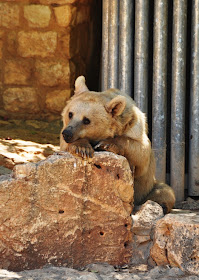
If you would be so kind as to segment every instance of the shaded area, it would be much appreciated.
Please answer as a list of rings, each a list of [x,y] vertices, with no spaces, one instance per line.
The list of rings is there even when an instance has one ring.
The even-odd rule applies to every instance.
[[[11,139],[19,139],[23,140],[37,142],[35,143],[48,144],[59,145],[59,134],[62,126],[60,120],[52,121],[53,122],[48,122],[36,120],[15,120],[9,119],[11,120],[0,120],[0,139],[10,140]]]
[[[33,120],[0,120],[0,175],[10,173],[14,166],[16,164],[28,162],[36,162],[44,159],[48,156],[59,150],[59,135],[61,128],[61,121],[56,121],[48,122]]]

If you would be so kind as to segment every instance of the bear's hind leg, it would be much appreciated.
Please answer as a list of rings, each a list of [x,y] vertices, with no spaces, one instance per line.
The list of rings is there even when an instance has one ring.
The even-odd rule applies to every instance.
[[[172,211],[170,210],[174,207],[175,203],[175,195],[173,189],[169,186],[167,184],[163,183],[156,182],[154,185],[153,189],[151,191],[147,196],[145,199],[145,201],[150,200],[154,201],[161,205],[163,209],[164,215]]]

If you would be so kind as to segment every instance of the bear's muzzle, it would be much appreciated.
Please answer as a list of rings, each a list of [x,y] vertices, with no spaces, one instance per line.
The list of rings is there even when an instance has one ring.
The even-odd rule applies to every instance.
[[[62,131],[62,134],[64,139],[67,143],[71,143],[73,139],[73,136],[72,127],[69,127],[65,129]]]

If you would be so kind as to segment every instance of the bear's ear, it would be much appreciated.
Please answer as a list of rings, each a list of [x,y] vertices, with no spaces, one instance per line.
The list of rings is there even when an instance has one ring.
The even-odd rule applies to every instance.
[[[126,98],[123,96],[120,95],[116,97],[111,100],[105,107],[108,113],[111,113],[113,117],[116,116],[117,116],[121,115],[125,108],[126,104]]]
[[[74,90],[75,95],[81,94],[82,92],[89,91],[85,83],[85,78],[84,76],[80,76],[76,79],[75,84],[75,92]]]

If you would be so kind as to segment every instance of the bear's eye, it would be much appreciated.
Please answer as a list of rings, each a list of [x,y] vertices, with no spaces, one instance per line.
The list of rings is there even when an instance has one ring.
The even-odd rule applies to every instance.
[[[83,119],[83,123],[86,125],[90,124],[90,120],[88,118],[84,117]]]
[[[73,115],[72,111],[71,113],[70,111],[68,115],[69,119],[72,119]]]

